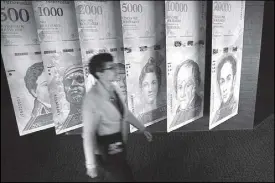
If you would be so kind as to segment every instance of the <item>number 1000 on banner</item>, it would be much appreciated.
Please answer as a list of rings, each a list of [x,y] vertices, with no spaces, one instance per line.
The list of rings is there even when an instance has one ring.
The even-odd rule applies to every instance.
[[[41,8],[43,7],[38,7],[39,11],[39,16],[63,16],[63,12],[62,8],[58,8],[56,9],[55,7],[47,8],[49,7],[45,7]]]

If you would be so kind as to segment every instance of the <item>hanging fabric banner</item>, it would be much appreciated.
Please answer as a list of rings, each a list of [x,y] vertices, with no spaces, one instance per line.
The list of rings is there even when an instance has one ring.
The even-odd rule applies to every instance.
[[[166,35],[167,83],[167,131],[169,132],[190,123],[203,116],[204,92],[204,81],[205,59],[205,46],[206,24],[206,1],[165,1],[166,23]]]
[[[37,35],[33,10],[31,1],[1,1],[1,52],[11,96],[20,136],[46,129],[54,126],[48,89],[47,84],[47,79],[41,55],[40,47]]]
[[[75,1],[76,14],[78,30],[80,41],[82,56],[82,61],[84,69],[85,75],[85,82],[87,91],[91,88],[95,81],[95,78],[89,73],[88,68],[89,59],[93,56],[99,53],[110,53],[114,57],[114,61],[118,70],[118,77],[114,79],[114,83],[121,89],[121,91],[125,96],[125,103],[127,98],[126,95],[126,86],[124,58],[123,47],[122,33],[121,22],[120,5],[119,1]]]
[[[166,78],[165,43],[164,1],[120,1],[124,50],[125,63],[126,67],[127,93],[129,110],[146,126],[148,126],[158,122],[166,118]],[[130,131],[133,132],[137,130],[135,127],[131,126]]]
[[[51,101],[54,120],[57,134],[59,134],[82,127],[82,118],[81,111],[82,99],[85,93],[84,74],[81,59],[81,54],[75,12],[74,2],[70,1],[32,1],[35,14],[38,35],[41,46],[42,56],[48,74],[47,78]]]
[[[212,60],[211,83],[210,115],[209,130],[224,122],[238,113],[239,96],[240,84],[243,43],[244,23],[245,5],[245,1],[213,1],[212,44]]]

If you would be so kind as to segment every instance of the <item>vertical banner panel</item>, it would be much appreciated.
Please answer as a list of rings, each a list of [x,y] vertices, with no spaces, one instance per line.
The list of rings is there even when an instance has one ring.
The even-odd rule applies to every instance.
[[[126,67],[127,93],[129,110],[146,126],[148,126],[158,122],[166,118],[167,114],[166,99],[166,76],[165,39],[165,29],[164,25],[165,21],[164,13],[164,1],[120,1],[124,50],[125,63]],[[130,132],[135,132],[137,129],[131,125]]]
[[[224,122],[239,113],[238,112],[240,82],[242,59],[243,43],[244,23],[245,5],[245,1],[213,1],[212,43],[212,60],[211,83],[210,115],[209,130]]]
[[[167,80],[167,131],[169,132],[190,123],[203,116],[204,90],[205,51],[206,19],[206,2],[200,1],[165,1],[166,38]]]
[[[1,52],[11,96],[20,136],[49,128],[54,126],[48,89],[47,84],[47,79],[41,55],[40,47],[37,35],[33,10],[31,1],[1,1]]]
[[[127,103],[126,90],[126,81],[124,59],[122,34],[121,19],[120,9],[120,5],[119,1],[75,1],[76,14],[77,20],[78,31],[79,35],[82,54],[82,61],[84,69],[85,75],[85,82],[87,91],[91,88],[95,81],[95,78],[89,73],[88,68],[89,59],[96,54],[101,53],[110,53],[114,57],[114,61],[118,70],[118,76],[113,83],[118,86],[118,87],[125,96],[125,103]]]
[[[55,124],[57,135],[77,128],[82,127],[82,122],[81,109],[82,99],[85,93],[85,89],[84,74],[81,59],[81,54],[75,12],[74,2],[68,1],[32,1],[34,9],[38,35],[41,47],[43,61],[47,70],[48,76],[47,78],[53,112],[53,117]]]

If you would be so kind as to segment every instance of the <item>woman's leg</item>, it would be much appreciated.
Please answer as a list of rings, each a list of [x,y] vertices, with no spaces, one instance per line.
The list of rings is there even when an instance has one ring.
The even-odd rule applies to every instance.
[[[126,182],[132,182],[134,181],[134,177],[132,173],[131,167],[129,165],[126,159],[126,157],[124,157],[124,155],[119,154],[121,155],[117,155],[113,156],[111,161],[109,161],[109,163],[105,170],[106,170],[106,178],[111,181]]]

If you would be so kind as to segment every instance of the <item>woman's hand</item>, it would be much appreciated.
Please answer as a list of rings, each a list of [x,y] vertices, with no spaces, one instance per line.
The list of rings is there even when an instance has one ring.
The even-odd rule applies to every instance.
[[[97,172],[97,168],[95,167],[91,168],[87,168],[87,172],[86,172],[88,176],[92,178],[96,178],[98,176]]]
[[[152,140],[152,135],[149,131],[145,130],[144,129],[143,133],[148,141],[151,142]]]

